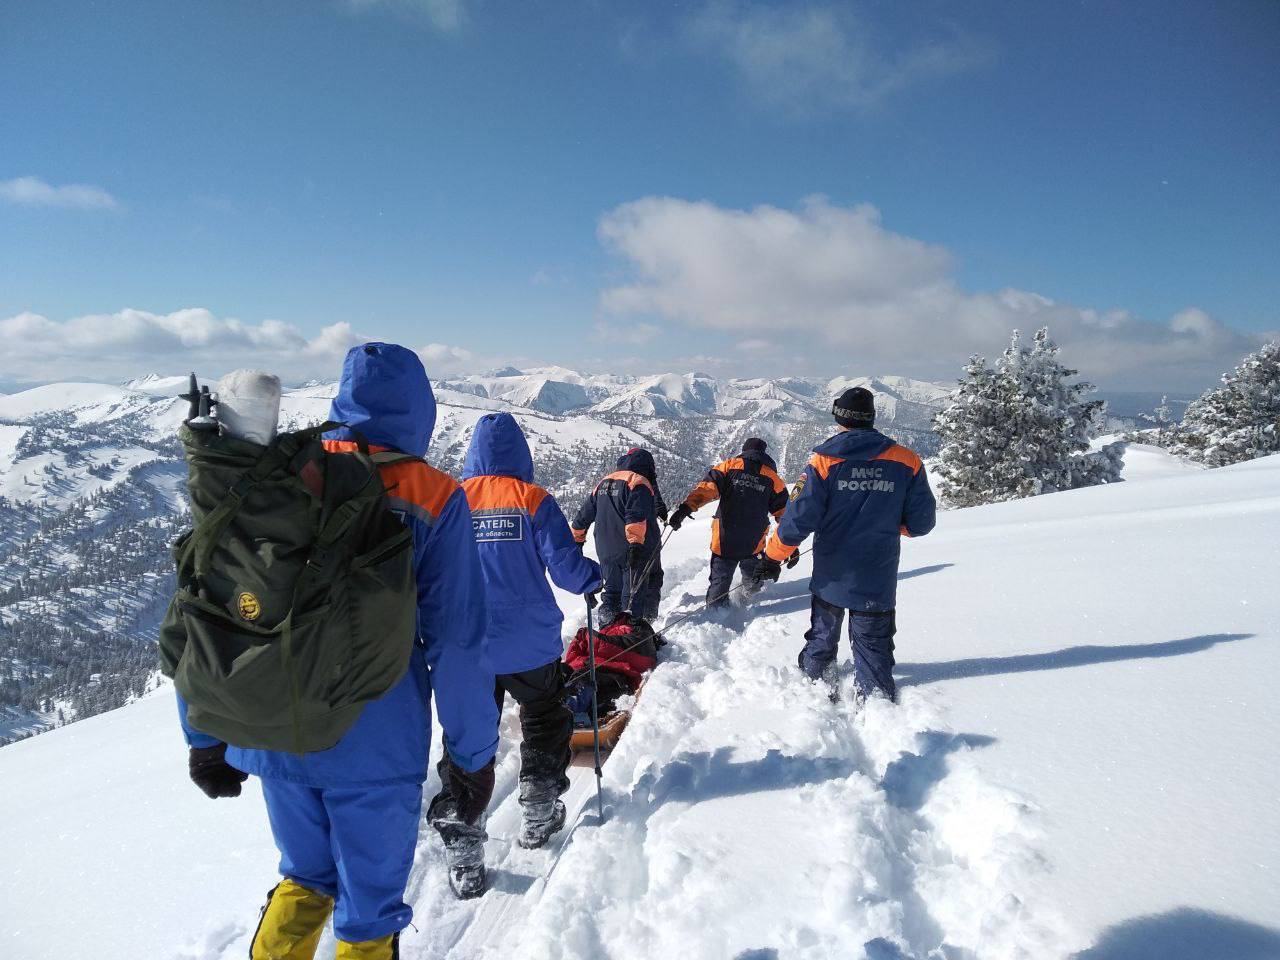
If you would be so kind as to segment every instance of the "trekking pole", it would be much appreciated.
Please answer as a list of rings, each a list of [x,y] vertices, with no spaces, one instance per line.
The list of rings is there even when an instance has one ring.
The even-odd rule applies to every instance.
[[[592,718],[595,774],[597,783],[597,796],[598,814],[602,826],[604,822],[602,791],[602,769],[598,707],[598,692],[596,670],[594,618],[592,605],[588,599],[587,606],[587,618],[589,665],[592,691]]]
[[[631,595],[633,602],[636,595],[643,587],[647,581],[650,572],[654,564],[676,528],[668,526],[667,533],[653,553],[642,572],[638,583],[632,586]]]

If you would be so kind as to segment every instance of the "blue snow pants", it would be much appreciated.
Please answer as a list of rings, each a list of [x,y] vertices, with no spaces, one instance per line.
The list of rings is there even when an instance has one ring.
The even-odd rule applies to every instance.
[[[280,873],[302,885],[335,897],[333,921],[336,938],[350,943],[374,940],[403,929],[412,920],[412,910],[403,900],[417,841],[422,798],[421,784],[403,783],[346,787],[313,787],[265,777],[261,782],[274,839],[281,854]]]
[[[735,570],[740,570],[743,584],[740,591],[748,596],[758,592],[758,588],[753,588],[751,579],[758,562],[755,556],[739,560],[726,558],[712,553],[710,565],[710,576],[706,602],[709,607],[724,606],[729,604]]]
[[[895,611],[875,612],[849,611],[849,633],[853,656],[855,681],[859,694],[864,697],[879,691],[892,700],[896,700],[896,688],[892,673],[895,662],[893,638],[896,632]],[[811,628],[805,635],[806,643],[798,657],[798,666],[811,679],[820,679],[827,668],[836,660],[840,633],[846,610],[813,595],[811,599]]]
[[[601,563],[603,581],[599,619],[602,625],[610,623],[620,612],[627,611],[635,616],[652,622],[657,616],[664,577],[660,555],[653,558],[653,563],[643,581],[638,584],[634,594],[630,570],[624,560],[614,563]],[[636,575],[643,573],[643,564]]]

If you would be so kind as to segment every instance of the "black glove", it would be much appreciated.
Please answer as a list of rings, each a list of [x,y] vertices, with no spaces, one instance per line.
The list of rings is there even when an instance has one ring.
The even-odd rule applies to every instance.
[[[643,570],[646,565],[648,557],[644,544],[632,543],[628,549],[628,565],[630,569],[637,571]]]
[[[670,518],[668,524],[673,530],[678,530],[683,522],[693,515],[693,511],[686,503],[682,503]]]
[[[793,569],[798,565],[800,558],[800,551],[795,549],[789,556],[785,562],[786,569]]]
[[[226,744],[220,743],[214,746],[201,748],[191,747],[189,753],[189,774],[191,779],[209,798],[236,797],[241,794],[241,784],[248,778],[247,774],[229,765],[225,760]]]
[[[758,585],[768,581],[778,581],[781,571],[781,563],[762,554],[758,559],[754,573],[753,579]]]
[[[588,592],[584,595],[589,610],[595,610],[599,603],[599,596],[603,586],[597,586],[595,589]]]
[[[495,783],[495,764],[493,760],[475,772],[464,771],[450,757],[447,764],[448,789],[457,806],[458,817],[466,824],[473,825],[478,822],[485,812],[491,799]]]
[[[663,523],[667,523],[668,519],[668,512],[665,503],[658,503],[655,507],[655,513],[658,519]]]

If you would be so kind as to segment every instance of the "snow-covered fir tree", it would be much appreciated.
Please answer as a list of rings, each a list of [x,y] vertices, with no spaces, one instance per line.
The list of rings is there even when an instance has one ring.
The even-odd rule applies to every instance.
[[[1032,491],[1019,463],[1012,457],[997,453],[1010,451],[1014,444],[1010,411],[1013,399],[1011,382],[987,364],[985,358],[972,356],[949,405],[935,417],[934,428],[941,441],[937,470],[940,491],[949,505],[961,507],[1030,495]]]
[[[935,417],[935,430],[942,444],[938,459],[939,490],[948,506],[962,507],[1008,500],[1118,480],[1123,459],[1118,443],[1090,453],[1090,442],[1101,430],[1105,417],[1105,403],[1086,399],[1094,386],[1084,382],[1071,382],[1078,372],[1062,365],[1047,329],[1038,331],[1029,347],[1022,344],[1018,330],[993,369],[981,356],[971,358],[948,407]]]
[[[1180,426],[1175,433],[1172,451],[1182,456],[1215,467],[1241,462],[1280,452],[1280,341],[1271,342],[1244,358],[1234,371],[1223,376],[1222,386],[1209,390],[1189,405]]]
[[[1160,436],[1163,436],[1165,432],[1172,422],[1172,409],[1169,403],[1167,395],[1162,395],[1160,403],[1153,412],[1153,421]]]

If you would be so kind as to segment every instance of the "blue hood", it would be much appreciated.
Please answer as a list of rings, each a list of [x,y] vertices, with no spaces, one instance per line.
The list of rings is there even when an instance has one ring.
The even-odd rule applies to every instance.
[[[654,458],[650,452],[642,448],[633,448],[617,460],[617,470],[628,470],[639,474],[649,480],[656,490],[657,485],[656,466]]]
[[[524,434],[514,418],[508,412],[484,415],[476,424],[466,457],[463,472],[463,479],[479,476],[502,476],[513,477],[527,483],[533,483],[533,463],[529,447]]]
[[[813,452],[817,454],[847,459],[868,460],[894,445],[896,442],[874,429],[854,429],[838,433],[817,446]]]
[[[372,444],[390,447],[417,456],[424,456],[429,446],[436,419],[436,403],[429,379],[417,354],[407,348],[394,344],[371,342],[350,349],[345,358],[339,390],[331,405],[329,419],[358,430]],[[328,439],[355,440],[351,430],[341,429],[327,435]]]

